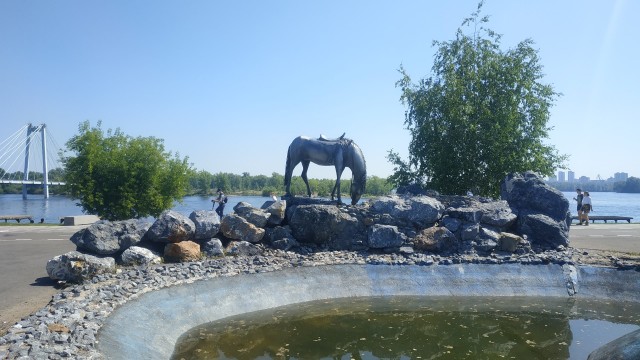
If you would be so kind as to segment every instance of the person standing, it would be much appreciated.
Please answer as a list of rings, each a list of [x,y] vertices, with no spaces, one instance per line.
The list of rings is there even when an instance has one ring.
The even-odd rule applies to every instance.
[[[582,223],[582,219],[584,219],[586,227],[587,226],[589,225],[589,214],[591,210],[592,212],[592,201],[590,197],[589,192],[585,191],[584,194],[582,201],[582,217],[580,221],[581,225]]]
[[[219,216],[221,218],[223,217],[223,213],[225,205],[227,201],[228,200],[223,191],[219,188],[218,188],[216,192],[218,193],[218,197],[216,199],[210,200],[214,203],[214,207],[216,202],[218,203],[218,207],[214,210]]]
[[[572,199],[576,201],[577,201],[577,212],[579,221],[579,225],[582,225],[582,207],[583,197],[582,190],[579,188],[576,189],[577,196]]]

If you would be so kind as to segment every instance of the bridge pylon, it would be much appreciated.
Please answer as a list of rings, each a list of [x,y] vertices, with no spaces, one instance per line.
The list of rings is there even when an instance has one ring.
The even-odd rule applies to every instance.
[[[31,134],[38,131],[41,133],[42,146],[43,168],[43,193],[45,199],[49,198],[48,169],[46,149],[46,124],[42,124],[35,126],[29,123],[27,130],[27,134],[25,144],[25,159],[22,191],[22,195],[23,199],[27,199],[27,186],[29,166],[29,159],[30,145],[32,137]]]

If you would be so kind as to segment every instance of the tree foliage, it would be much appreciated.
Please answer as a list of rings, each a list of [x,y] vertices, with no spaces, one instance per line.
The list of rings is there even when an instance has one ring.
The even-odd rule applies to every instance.
[[[79,200],[79,205],[87,212],[109,220],[118,220],[151,216],[157,216],[163,211],[171,208],[175,200],[181,200],[186,193],[191,170],[186,158],[180,159],[179,155],[165,152],[162,140],[152,137],[141,137],[133,138],[124,134],[118,128],[114,131],[110,130],[105,134],[98,123],[97,127],[91,127],[89,122],[85,121],[79,125],[79,133],[71,138],[66,144],[67,149],[75,154],[63,158],[65,169],[64,179],[67,185],[67,189],[72,197]]]
[[[199,171],[195,176],[190,179],[191,189],[192,193],[204,195],[213,193],[218,187],[229,193],[260,194],[266,196],[273,194],[277,195],[283,193],[284,176],[274,172],[270,177],[263,175],[250,175],[247,171],[241,175],[220,172],[216,174],[211,174],[205,171]],[[386,195],[391,192],[393,185],[383,178],[375,176],[369,176],[367,182],[367,196],[377,196]],[[309,179],[309,183],[313,193],[318,196],[323,197],[329,197],[335,183],[335,179]],[[292,194],[297,195],[306,196],[306,188],[301,177],[293,175],[291,189]],[[347,195],[350,190],[351,180],[341,180],[341,191]],[[206,188],[200,185],[208,181],[210,182],[210,187]]]
[[[456,33],[455,40],[432,43],[437,47],[431,76],[414,84],[404,68],[400,68],[401,78],[396,84],[402,91],[401,100],[406,106],[405,125],[411,134],[408,160],[404,161],[392,149],[387,157],[394,166],[394,174],[388,179],[397,185],[417,182],[444,193],[463,194],[470,190],[478,194],[497,197],[499,193],[499,183],[507,173],[532,170],[542,175],[551,175],[558,167],[562,167],[567,156],[559,154],[554,147],[542,142],[548,135],[549,110],[558,95],[550,85],[542,83],[542,67],[531,39],[520,42],[515,48],[504,51],[500,48],[500,35],[482,26],[488,22],[488,17],[480,17],[482,2],[475,13],[466,19]],[[471,34],[464,33],[462,27],[473,30]]]
[[[613,187],[615,192],[624,193],[640,193],[640,178],[633,177],[629,177],[626,181],[622,182],[623,181],[614,183],[614,187]]]

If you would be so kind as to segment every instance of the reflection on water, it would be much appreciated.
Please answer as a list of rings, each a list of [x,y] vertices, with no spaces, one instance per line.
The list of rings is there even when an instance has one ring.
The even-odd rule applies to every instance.
[[[585,359],[592,350],[616,338],[639,328],[640,320],[640,305],[578,301],[572,299],[526,298],[455,298],[392,297],[384,298],[336,299],[294,305],[240,315],[196,327],[182,336],[176,346],[172,359],[425,359],[429,358],[458,359]]]

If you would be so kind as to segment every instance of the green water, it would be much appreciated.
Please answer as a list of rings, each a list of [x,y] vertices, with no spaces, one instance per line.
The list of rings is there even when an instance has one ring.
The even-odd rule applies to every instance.
[[[477,298],[389,297],[375,298],[340,299],[299,304],[240,315],[196,327],[182,336],[176,346],[172,359],[585,359],[591,351],[620,336],[640,328],[640,309],[638,304],[577,301],[573,299],[525,298]]]

